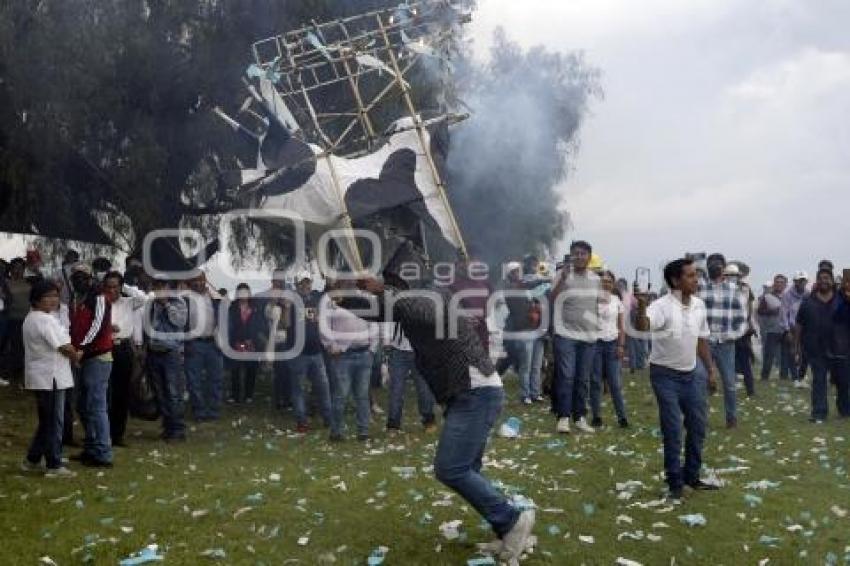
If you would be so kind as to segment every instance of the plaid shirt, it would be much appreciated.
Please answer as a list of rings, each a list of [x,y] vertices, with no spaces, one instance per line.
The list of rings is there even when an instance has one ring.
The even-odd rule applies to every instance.
[[[747,329],[747,315],[744,296],[741,290],[735,283],[724,281],[717,283],[703,279],[700,283],[698,296],[704,301],[707,313],[707,320],[710,331],[709,342],[725,342],[739,338],[744,335]]]

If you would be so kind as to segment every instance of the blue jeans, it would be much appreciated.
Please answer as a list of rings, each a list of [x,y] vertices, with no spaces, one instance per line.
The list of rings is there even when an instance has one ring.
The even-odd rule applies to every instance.
[[[156,392],[157,399],[163,419],[163,438],[183,437],[185,433],[183,398],[183,386],[181,378],[181,361],[179,351],[159,352],[150,351],[147,356],[147,360],[149,376]]]
[[[587,414],[587,401],[590,377],[593,367],[595,351],[595,342],[585,342],[556,335],[554,339],[555,381],[553,385],[555,412],[558,418],[572,417],[575,421]]]
[[[83,452],[93,459],[103,462],[112,462],[112,452],[108,414],[108,388],[112,362],[95,359],[90,359],[83,362],[82,373],[82,380],[85,386],[85,435]]]
[[[296,420],[299,425],[306,425],[307,421],[306,406],[302,382],[305,377],[309,377],[311,381],[314,395],[318,395],[321,413],[326,425],[331,424],[331,404],[328,379],[322,354],[302,354],[288,361],[292,401]]]
[[[762,344],[763,348],[761,376],[761,380],[767,380],[772,372],[774,364],[781,355],[781,345],[784,334],[778,333],[767,333],[762,336]]]
[[[223,395],[223,358],[222,354],[213,340],[192,340],[185,343],[184,359],[187,384],[193,414],[196,419],[219,419]]]
[[[646,351],[647,349],[645,340],[629,336],[627,339],[627,351],[630,370],[642,369],[645,367],[646,359]]]
[[[542,396],[542,375],[541,375],[546,343],[544,336],[533,341],[530,374],[529,372],[530,392],[532,397],[535,398]]]
[[[701,365],[691,372],[681,372],[658,366],[650,365],[650,380],[658,403],[660,423],[663,441],[664,465],[667,483],[673,491],[687,484],[697,481],[702,463],[702,448],[706,433],[707,417],[706,386],[707,377]],[[683,421],[686,434],[685,441],[685,465],[681,467],[682,427]]]
[[[499,537],[510,531],[518,519],[520,512],[481,474],[482,460],[489,435],[499,416],[504,398],[504,393],[501,387],[483,387],[469,390],[454,397],[448,402],[444,416],[444,423],[437,448],[434,467],[436,478],[457,493],[484,517]]]
[[[808,355],[808,361],[812,369],[811,414],[812,419],[825,420],[828,415],[828,374],[832,375],[836,385],[836,407],[839,415],[846,417],[850,415],[850,395],[848,391],[850,376],[850,361],[846,359],[827,358],[823,356],[814,356]]]
[[[590,386],[590,399],[591,411],[594,418],[601,418],[601,403],[603,379],[608,384],[617,417],[620,421],[626,419],[625,405],[621,387],[621,362],[617,354],[617,348],[618,340],[609,341],[597,340],[595,355],[593,375]]]
[[[737,377],[735,365],[735,341],[729,341],[720,343],[710,342],[710,348],[713,359],[721,378],[723,385],[723,393],[726,423],[736,420],[736,383]]]
[[[532,363],[534,345],[534,341],[530,340],[513,340],[505,340],[505,348],[508,352],[513,364],[519,378],[520,390],[520,396],[523,400],[535,394],[534,387],[530,385],[530,375]],[[538,382],[536,394],[539,395],[539,384]]]
[[[435,401],[433,395],[424,379],[415,368],[415,354],[411,351],[405,351],[392,348],[389,352],[388,362],[389,378],[389,402],[387,428],[394,429],[400,429],[402,424],[405,385],[409,376],[413,380],[416,388],[419,412],[423,425],[433,423],[435,419],[434,412]]]
[[[27,453],[27,460],[33,464],[37,464],[44,458],[48,469],[56,469],[61,467],[61,458],[64,416],[65,390],[57,390],[54,383],[54,390],[38,390],[34,392],[36,397],[38,416],[38,426]]]
[[[374,356],[369,350],[357,352],[346,352],[332,357],[333,374],[336,381],[333,398],[332,409],[331,433],[335,435],[342,435],[345,411],[349,395],[353,394],[355,405],[355,410],[358,435],[368,435],[369,429],[371,409],[369,394]]]

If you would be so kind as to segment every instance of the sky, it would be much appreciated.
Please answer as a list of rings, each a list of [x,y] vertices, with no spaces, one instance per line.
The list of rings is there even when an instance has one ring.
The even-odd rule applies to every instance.
[[[850,266],[850,70],[850,3],[843,0],[794,1],[680,0],[480,0],[470,31],[477,55],[486,54],[494,27],[500,26],[523,47],[542,45],[553,51],[583,50],[589,63],[601,68],[604,99],[595,102],[580,134],[580,148],[573,160],[571,174],[559,189],[574,224],[567,238],[588,239],[612,269],[632,279],[637,266],[648,266],[659,281],[661,263],[687,252],[723,252],[727,258],[743,260],[753,268],[751,283],[760,284],[777,272],[791,273],[801,268],[813,276],[820,258],[831,258],[839,269]]]

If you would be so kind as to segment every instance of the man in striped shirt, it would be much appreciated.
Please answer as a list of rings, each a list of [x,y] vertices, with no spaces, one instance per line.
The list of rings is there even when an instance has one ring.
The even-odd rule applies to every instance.
[[[712,356],[723,381],[723,394],[727,429],[737,427],[736,396],[735,343],[746,331],[747,314],[745,306],[746,302],[738,285],[725,279],[724,272],[726,265],[725,257],[721,253],[710,254],[707,260],[708,278],[701,281],[698,296],[705,302],[708,326],[710,331],[709,344]]]

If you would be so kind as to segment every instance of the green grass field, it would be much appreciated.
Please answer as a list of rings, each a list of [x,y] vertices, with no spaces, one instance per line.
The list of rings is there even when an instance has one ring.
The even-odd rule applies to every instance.
[[[292,417],[273,413],[265,399],[249,407],[229,408],[224,421],[191,427],[187,444],[173,446],[157,441],[157,424],[130,421],[129,448],[116,448],[114,470],[81,470],[75,479],[51,480],[18,471],[34,422],[34,403],[30,397],[5,387],[0,393],[0,564],[36,564],[45,556],[60,565],[84,563],[112,564],[155,541],[169,564],[363,564],[376,547],[388,547],[385,564],[464,564],[478,555],[474,544],[493,538],[477,514],[433,479],[430,468],[437,436],[423,434],[416,425],[413,399],[406,405],[407,434],[389,439],[376,421],[370,443],[328,444],[323,429],[300,438],[290,434]],[[592,435],[555,436],[553,419],[542,406],[526,408],[512,399],[502,414],[522,419],[522,439],[495,439],[487,455],[486,474],[538,504],[537,545],[526,564],[614,564],[619,556],[644,564],[785,564],[850,564],[850,482],[847,475],[850,421],[833,418],[822,426],[807,423],[809,390],[794,390],[784,382],[759,383],[758,399],[740,401],[740,428],[728,433],[723,427],[722,398],[714,396],[704,461],[727,483],[721,492],[689,494],[683,504],[674,508],[656,504],[664,490],[655,404],[645,373],[624,377],[632,428],[626,431],[612,427]],[[450,542],[440,532],[441,523],[461,519],[464,534]],[[707,518],[707,526],[687,527],[678,516],[698,513]],[[629,498],[616,483],[639,482]],[[606,423],[615,422],[610,402],[605,407]],[[214,549],[219,558],[202,555]]]

